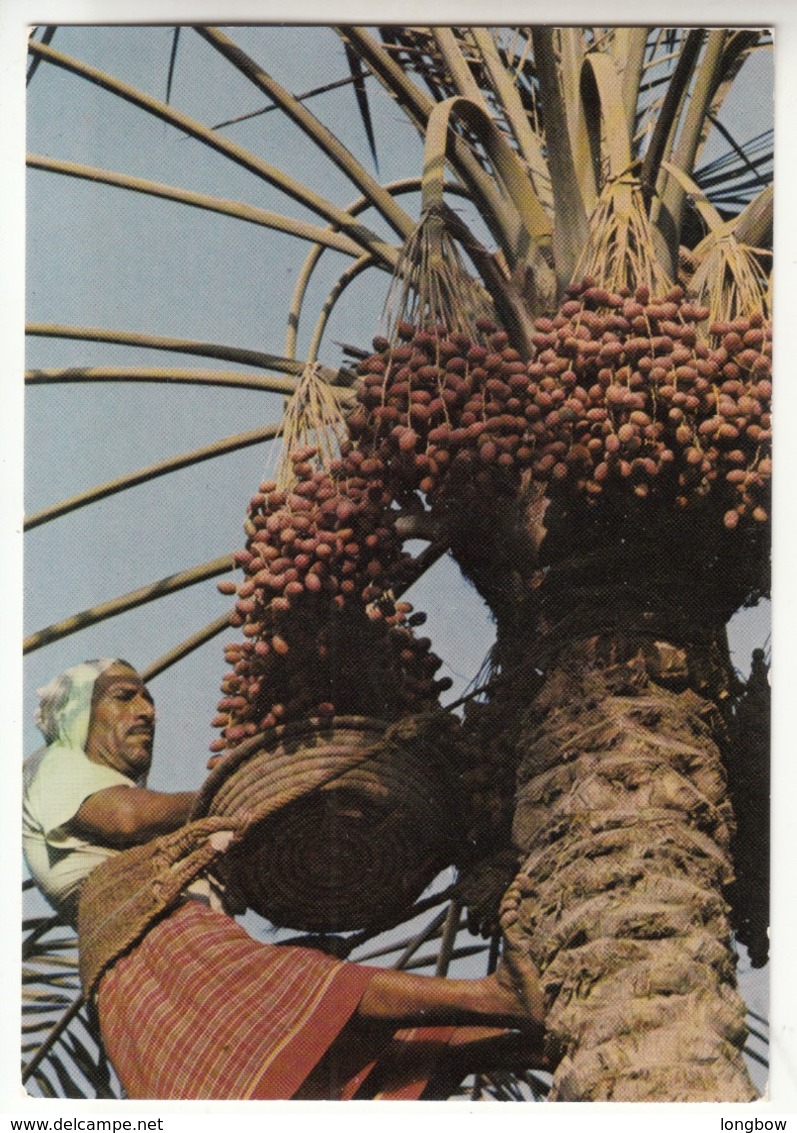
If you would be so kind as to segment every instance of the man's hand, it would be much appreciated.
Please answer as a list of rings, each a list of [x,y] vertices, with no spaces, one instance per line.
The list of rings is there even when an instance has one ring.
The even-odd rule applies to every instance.
[[[197,792],[163,793],[136,787],[126,787],[120,785],[101,790],[84,801],[67,828],[71,832],[98,844],[121,848],[142,843],[179,828],[188,821],[197,796]]]

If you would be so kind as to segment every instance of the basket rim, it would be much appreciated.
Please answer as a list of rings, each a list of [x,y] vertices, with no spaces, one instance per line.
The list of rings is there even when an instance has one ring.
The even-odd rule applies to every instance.
[[[273,750],[287,738],[293,738],[308,733],[316,735],[325,734],[332,735],[337,730],[347,730],[372,731],[379,734],[379,743],[383,740],[391,724],[376,717],[338,715],[330,718],[312,717],[292,721],[265,729],[256,736],[238,745],[215,766],[204,781],[200,789],[191,814],[192,819],[205,816],[220,786],[246,762],[263,752]]]

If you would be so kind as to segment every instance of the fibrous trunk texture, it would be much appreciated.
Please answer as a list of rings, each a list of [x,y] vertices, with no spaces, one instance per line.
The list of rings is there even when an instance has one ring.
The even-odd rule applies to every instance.
[[[685,1101],[749,1101],[756,1097],[740,1052],[746,1036],[744,1004],[736,989],[734,954],[723,887],[733,879],[729,850],[733,821],[717,739],[720,720],[713,704],[678,682],[682,648],[654,640],[630,655],[627,647],[615,651],[607,634],[569,644],[547,665],[544,686],[520,716],[518,789],[513,838],[526,861],[502,904],[502,927],[522,937],[523,946],[541,971],[550,1006],[548,1026],[561,1055],[552,1090],[552,1100]]]

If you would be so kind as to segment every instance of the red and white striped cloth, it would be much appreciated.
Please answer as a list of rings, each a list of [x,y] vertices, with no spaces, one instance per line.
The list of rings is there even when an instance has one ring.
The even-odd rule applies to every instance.
[[[150,930],[142,942],[103,976],[97,996],[101,1028],[108,1054],[129,1097],[159,1099],[285,1099],[293,1097],[354,1014],[366,987],[379,969],[337,961],[313,949],[258,944],[232,919],[192,899]],[[372,1097],[413,1100],[422,1096],[455,1028],[429,1027],[397,1032],[381,1056],[368,1062],[347,1082],[333,1087],[333,1098]]]

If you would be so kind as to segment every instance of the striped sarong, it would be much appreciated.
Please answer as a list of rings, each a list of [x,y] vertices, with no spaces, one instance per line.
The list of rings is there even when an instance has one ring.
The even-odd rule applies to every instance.
[[[191,899],[150,930],[144,940],[103,975],[97,995],[102,1034],[109,1057],[130,1099],[286,1099],[293,1096],[351,1019],[368,984],[379,969],[339,961],[309,948],[258,944],[234,920]],[[370,1097],[415,1099],[422,1096],[433,1069],[443,1054],[454,1028],[425,1028],[398,1032],[387,1048],[388,1075],[382,1058],[369,1062],[334,1094],[337,1098]],[[406,1059],[407,1048],[417,1041],[428,1057]],[[398,1041],[404,1054],[397,1062],[392,1056]]]

